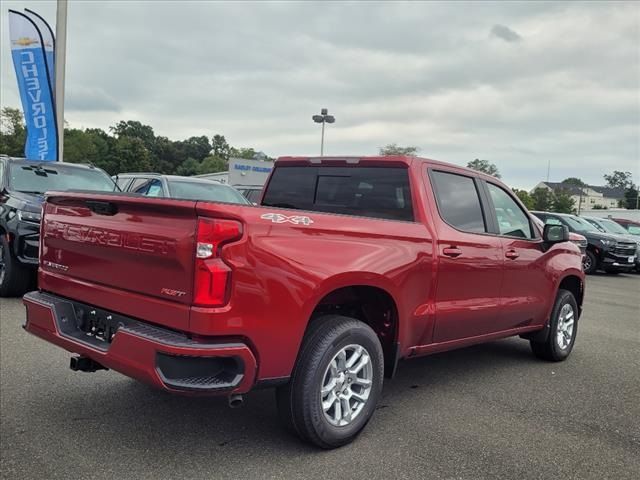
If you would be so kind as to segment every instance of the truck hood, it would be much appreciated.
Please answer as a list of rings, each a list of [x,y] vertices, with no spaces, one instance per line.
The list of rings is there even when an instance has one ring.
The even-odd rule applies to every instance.
[[[15,206],[21,210],[37,213],[41,212],[41,208],[45,198],[44,194],[38,193],[29,193],[12,190],[11,193],[11,197],[16,204]]]
[[[630,240],[625,236],[612,234],[601,232],[585,232],[580,234],[583,235],[589,240],[592,241],[601,240],[605,240],[619,242],[627,242]]]

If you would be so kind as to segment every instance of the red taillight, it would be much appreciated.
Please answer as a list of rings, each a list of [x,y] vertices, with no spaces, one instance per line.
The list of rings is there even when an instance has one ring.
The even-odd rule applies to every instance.
[[[222,219],[198,218],[194,289],[194,305],[209,307],[222,306],[227,303],[231,277],[231,269],[220,257],[220,249],[225,244],[238,239],[242,236],[242,223],[232,220]]]

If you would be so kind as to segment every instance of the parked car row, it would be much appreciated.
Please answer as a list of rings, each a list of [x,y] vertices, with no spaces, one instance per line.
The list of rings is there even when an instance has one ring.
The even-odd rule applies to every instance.
[[[635,270],[640,272],[640,236],[635,235],[613,220],[591,217],[583,217],[567,214],[534,211],[533,214],[546,224],[565,225],[571,233],[579,234],[586,238],[586,250],[583,260],[583,266],[585,273],[590,274],[600,270],[611,273],[629,272]],[[629,221],[628,225],[633,226],[633,222]]]

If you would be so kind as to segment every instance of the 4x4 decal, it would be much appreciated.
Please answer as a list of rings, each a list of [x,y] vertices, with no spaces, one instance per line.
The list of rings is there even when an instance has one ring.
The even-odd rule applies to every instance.
[[[314,223],[312,219],[306,216],[295,215],[293,216],[288,216],[278,213],[268,213],[261,215],[260,219],[270,220],[274,223],[279,223],[277,224],[286,223],[291,223],[297,225],[303,225],[307,226]]]

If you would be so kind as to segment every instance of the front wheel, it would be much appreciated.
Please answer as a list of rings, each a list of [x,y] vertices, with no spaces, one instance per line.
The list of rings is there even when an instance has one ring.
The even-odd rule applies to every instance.
[[[563,361],[569,356],[573,348],[577,334],[578,318],[578,308],[576,300],[573,294],[569,291],[561,289],[558,293],[549,322],[549,333],[546,340],[542,341],[537,341],[531,340],[530,343],[533,353],[539,358],[550,361]]]
[[[383,381],[383,353],[379,339],[369,326],[355,319],[336,315],[332,315],[315,319],[306,335],[289,384],[278,389],[276,393],[279,414],[283,422],[303,439],[323,448],[335,448],[351,442],[363,429],[373,414],[381,393]]]
[[[0,237],[0,297],[21,296],[28,291],[31,281],[33,277],[33,273],[27,268],[20,264],[11,252],[10,245],[3,233]]]
[[[588,250],[583,257],[583,269],[586,274],[590,274],[594,273],[597,269],[598,262],[596,257],[594,253]]]

